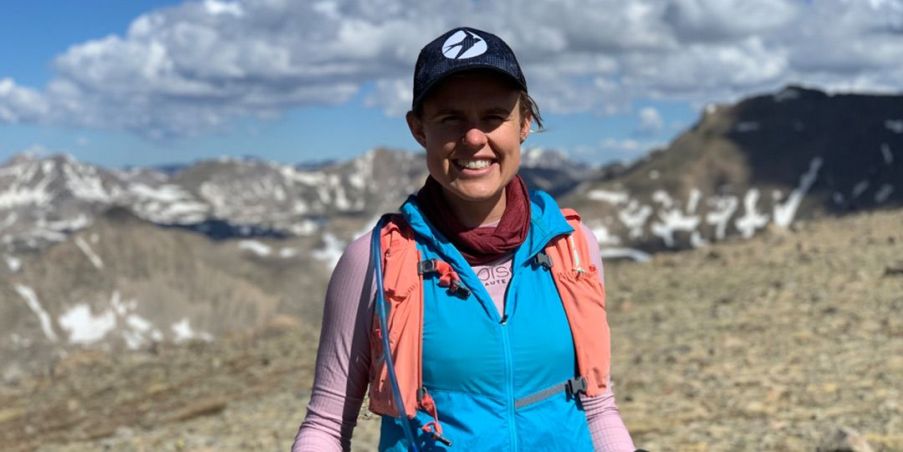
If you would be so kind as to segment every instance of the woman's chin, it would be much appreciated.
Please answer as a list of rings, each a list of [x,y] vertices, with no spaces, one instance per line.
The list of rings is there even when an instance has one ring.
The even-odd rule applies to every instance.
[[[484,186],[471,186],[475,184],[470,184],[460,187],[455,187],[451,192],[452,196],[462,201],[470,203],[482,203],[486,202],[497,201],[501,192],[503,187],[494,186],[490,187]]]

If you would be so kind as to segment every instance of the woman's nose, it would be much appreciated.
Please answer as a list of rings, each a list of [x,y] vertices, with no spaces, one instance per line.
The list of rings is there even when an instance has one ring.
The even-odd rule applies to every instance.
[[[477,150],[481,149],[486,145],[487,141],[486,133],[477,127],[471,127],[463,134],[462,141],[463,145],[471,149]]]

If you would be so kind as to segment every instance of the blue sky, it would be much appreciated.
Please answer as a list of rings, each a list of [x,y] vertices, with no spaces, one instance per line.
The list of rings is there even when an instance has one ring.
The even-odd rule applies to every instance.
[[[897,0],[823,1],[766,0],[586,1],[564,0],[558,4],[478,1],[330,0],[288,2],[87,0],[63,2],[39,1],[0,2],[0,160],[19,152],[70,153],[79,159],[108,166],[178,163],[225,155],[250,155],[287,163],[349,157],[379,146],[416,150],[401,115],[410,98],[410,74],[417,51],[427,40],[456,25],[467,24],[498,33],[515,48],[546,121],[547,131],[532,136],[526,145],[560,149],[577,158],[597,163],[638,158],[651,147],[663,145],[695,121],[701,108],[712,102],[730,102],[752,94],[773,92],[788,83],[801,83],[829,90],[899,92],[903,86],[903,3]]]

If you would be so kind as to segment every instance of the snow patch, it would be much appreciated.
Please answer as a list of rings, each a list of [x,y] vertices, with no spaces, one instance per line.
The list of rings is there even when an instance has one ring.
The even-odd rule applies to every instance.
[[[137,196],[145,200],[152,200],[162,202],[175,202],[184,199],[187,194],[179,185],[167,184],[156,187],[152,187],[145,184],[135,183],[128,186],[128,191]]]
[[[295,257],[298,253],[296,249],[289,247],[280,248],[279,255],[282,258],[290,258]]]
[[[737,123],[735,127],[735,131],[739,133],[746,133],[756,131],[760,129],[760,123],[753,121],[745,121]]]
[[[739,203],[736,196],[727,195],[710,198],[707,202],[710,207],[709,211],[706,215],[706,222],[710,225],[715,226],[715,239],[719,241],[724,240],[728,224],[731,218],[736,211]]]
[[[94,315],[87,304],[82,303],[71,308],[62,314],[58,320],[63,329],[68,330],[69,342],[75,344],[92,344],[102,339],[111,331],[116,327],[116,318],[115,314],[112,310],[108,309],[98,315]]]
[[[317,222],[310,220],[305,220],[300,223],[294,224],[289,227],[289,229],[293,234],[301,236],[306,236],[311,235],[315,233],[319,230],[319,226]]]
[[[15,289],[18,293],[25,301],[30,310],[38,317],[42,329],[46,337],[52,342],[56,342],[59,338],[55,334],[50,316],[40,303],[33,289],[27,286],[16,284]]]
[[[800,94],[798,90],[791,88],[786,88],[777,93],[773,95],[773,101],[778,103],[799,98]]]
[[[323,235],[324,246],[323,248],[314,250],[312,254],[314,258],[324,261],[328,264],[329,268],[333,269],[337,263],[343,252],[345,244],[334,236],[333,234],[328,232]]]
[[[366,183],[363,177],[363,174],[359,173],[355,173],[350,175],[347,179],[350,185],[354,188],[361,190],[366,187]]]
[[[666,192],[662,190],[657,190],[653,193],[652,200],[659,203],[665,208],[670,208],[673,206],[674,202],[670,195]]]
[[[95,268],[99,270],[103,269],[103,262],[100,257],[96,254],[87,242],[80,236],[75,238],[75,243],[78,247],[85,255]]]
[[[143,347],[147,342],[148,336],[152,342],[159,342],[163,340],[163,335],[161,331],[153,327],[152,323],[145,319],[135,314],[128,314],[125,318],[125,322],[128,328],[122,332],[122,336],[128,348],[134,350]]]
[[[759,197],[759,191],[755,188],[749,189],[744,197],[744,206],[745,210],[744,215],[735,221],[736,228],[740,231],[743,238],[751,238],[757,229],[763,228],[768,222],[769,216],[758,212],[756,205]]]
[[[90,166],[69,163],[62,166],[63,172],[66,176],[65,181],[67,187],[76,198],[87,201],[101,202],[108,203],[112,201],[111,197],[103,185],[102,181],[95,168]]]
[[[629,238],[634,239],[642,237],[645,224],[654,210],[648,205],[641,205],[635,200],[631,200],[625,208],[619,210],[618,215],[619,220],[629,229]]]
[[[173,340],[177,343],[185,342],[189,340],[198,339],[209,342],[213,340],[213,336],[205,332],[195,332],[191,327],[189,319],[187,317],[171,325],[171,330],[175,336]]]
[[[7,265],[11,272],[18,272],[22,266],[21,259],[11,255],[5,253],[4,258],[5,262],[6,260]]]
[[[649,179],[653,180],[657,180],[660,176],[660,175],[659,171],[655,170],[651,170],[648,174]]]
[[[616,245],[620,244],[620,238],[615,235],[610,233],[608,229],[604,226],[600,225],[599,226],[592,228],[592,234],[596,237],[597,241],[600,245]]]
[[[891,119],[887,119],[884,124],[886,128],[894,133],[903,134],[903,119],[897,119],[895,120]]]
[[[542,162],[543,156],[547,150],[540,148],[531,148],[524,152],[522,156],[522,166],[530,168],[539,166]]]
[[[46,224],[43,219],[39,219],[32,229],[23,235],[29,234],[33,239],[38,238],[53,242],[60,242],[65,241],[68,237],[66,234],[58,231],[46,228]]]
[[[6,190],[0,193],[0,208],[4,209],[8,209],[20,206],[34,205],[37,206],[45,206],[49,204],[53,198],[53,195],[44,190],[42,186],[30,187],[20,187],[13,185]]]
[[[664,210],[659,212],[659,222],[654,222],[651,226],[651,233],[661,238],[667,247],[673,247],[675,244],[674,237],[674,233],[678,231],[693,232],[701,221],[697,215],[687,215],[678,208]]]
[[[882,203],[888,199],[893,192],[894,189],[892,185],[888,184],[884,184],[876,193],[874,199],[876,203]]]
[[[852,198],[857,198],[867,190],[869,186],[869,180],[862,180],[856,184],[853,188],[852,193]]]
[[[886,143],[882,143],[881,148],[882,155],[884,160],[885,164],[889,165],[893,163],[893,154],[888,144]]]
[[[708,245],[708,242],[704,239],[702,237],[699,231],[695,230],[691,234],[690,239],[690,243],[693,248],[698,248],[703,247]]]
[[[611,204],[617,205],[625,203],[629,200],[629,195],[624,192],[613,191],[600,189],[596,189],[587,193],[587,197],[592,200],[607,202]]]
[[[47,228],[57,231],[74,231],[82,229],[90,225],[91,221],[88,216],[82,213],[74,218],[52,222],[48,222],[46,225]]]
[[[306,203],[301,200],[297,200],[292,207],[292,213],[299,215],[302,215],[306,213],[310,210]]]
[[[82,303],[76,305],[69,309],[60,316],[59,322],[69,335],[69,342],[73,344],[88,345],[98,342],[115,330],[117,326],[123,327],[119,333],[129,349],[138,349],[145,345],[149,338],[154,341],[162,341],[163,335],[158,329],[154,328],[151,322],[132,312],[138,307],[135,300],[123,301],[118,290],[114,290],[111,295],[109,307],[98,313],[94,313],[88,304]]]
[[[610,247],[604,247],[600,249],[600,257],[605,259],[628,258],[638,262],[647,262],[651,260],[651,255],[640,250],[630,248]]]
[[[239,242],[239,249],[249,251],[259,256],[265,257],[270,256],[272,252],[272,248],[270,246],[258,241],[254,240],[243,240]]]
[[[773,219],[776,225],[782,227],[788,227],[794,219],[797,210],[805,195],[817,179],[817,174],[823,162],[821,157],[815,157],[810,162],[809,170],[800,177],[799,185],[790,194],[784,203],[775,203],[773,209]]]

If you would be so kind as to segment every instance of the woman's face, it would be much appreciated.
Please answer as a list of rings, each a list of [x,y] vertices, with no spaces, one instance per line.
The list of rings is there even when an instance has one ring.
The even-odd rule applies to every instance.
[[[407,120],[413,136],[426,150],[428,172],[443,188],[450,201],[481,202],[499,202],[504,188],[517,173],[520,162],[520,146],[529,132],[530,118],[521,118],[519,102],[520,92],[501,76],[484,71],[453,75],[436,87],[423,103],[420,118],[409,112]]]

